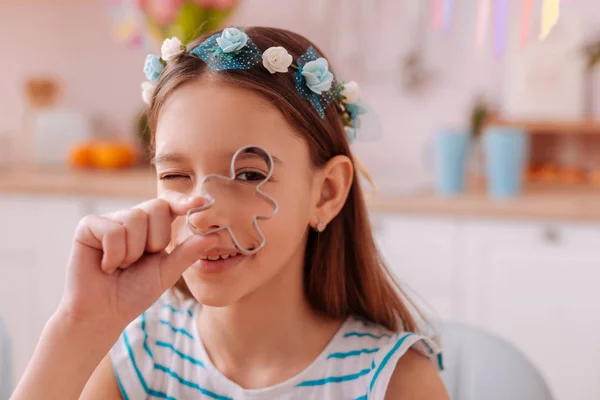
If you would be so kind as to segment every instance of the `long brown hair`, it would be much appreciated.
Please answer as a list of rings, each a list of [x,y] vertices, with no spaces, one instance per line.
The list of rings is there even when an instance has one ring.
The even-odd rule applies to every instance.
[[[361,186],[356,172],[348,198],[340,213],[329,224],[326,230],[321,233],[310,230],[305,253],[304,273],[305,279],[305,294],[314,309],[333,318],[342,318],[353,315],[383,326],[391,330],[418,331],[417,323],[411,312],[412,304],[407,299],[383,262],[374,242]],[[254,91],[276,106],[295,130],[308,144],[312,161],[316,167],[324,166],[332,157],[339,155],[352,156],[340,116],[333,104],[326,109],[326,118],[322,119],[309,102],[303,99],[295,89],[294,74],[271,74],[265,68],[257,67],[247,70],[212,71],[198,57],[186,53],[177,61],[169,64],[161,75],[149,109],[149,122],[153,138],[160,110],[169,95],[181,85],[201,77],[228,83]],[[322,52],[304,37],[286,30],[261,27],[249,27],[244,30],[255,44],[263,51],[272,46],[283,46],[296,61],[312,44],[323,57]],[[187,46],[188,50],[193,49],[210,35],[204,35]],[[187,290],[181,281],[178,287]]]

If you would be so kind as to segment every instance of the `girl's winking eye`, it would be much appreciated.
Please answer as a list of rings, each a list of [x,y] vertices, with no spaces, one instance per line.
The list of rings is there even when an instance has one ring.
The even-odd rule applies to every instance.
[[[170,181],[168,180],[185,179],[189,179],[189,176],[184,174],[180,174],[170,173],[172,174],[167,173],[159,176],[159,180]]]

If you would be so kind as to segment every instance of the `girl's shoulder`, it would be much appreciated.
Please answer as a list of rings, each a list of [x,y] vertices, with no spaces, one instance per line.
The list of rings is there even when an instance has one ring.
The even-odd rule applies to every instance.
[[[341,377],[349,381],[350,386],[364,388],[364,398],[384,398],[390,380],[400,359],[411,349],[416,351],[431,361],[437,368],[442,369],[442,360],[440,348],[434,341],[424,335],[408,332],[393,332],[382,326],[351,316],[342,326],[339,332],[328,347],[324,365],[327,365],[327,375]]]
[[[423,356],[435,363],[438,368],[442,369],[441,349],[437,343],[430,337],[419,333],[401,331],[397,332],[391,331],[380,325],[372,323],[357,317],[350,317],[346,322],[343,327],[344,332],[342,336],[346,346],[356,347],[365,346],[364,348],[372,346],[376,349],[373,353],[378,355],[384,361],[390,362],[389,359],[396,355],[403,354],[409,349],[415,350]]]

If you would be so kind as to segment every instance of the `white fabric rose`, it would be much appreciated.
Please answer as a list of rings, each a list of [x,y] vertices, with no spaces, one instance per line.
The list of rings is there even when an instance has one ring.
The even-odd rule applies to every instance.
[[[288,69],[291,64],[293,60],[292,56],[289,54],[285,48],[278,46],[280,47],[270,47],[263,53],[262,58],[264,67],[272,74],[279,72],[282,73],[288,72]]]
[[[182,43],[177,37],[174,37],[169,39],[165,39],[162,45],[161,50],[162,55],[161,56],[162,60],[166,61],[170,61],[178,58],[185,52],[185,48]]]
[[[143,101],[147,104],[150,104],[153,97],[154,93],[156,87],[154,83],[147,81],[146,81],[141,84],[142,92],[142,97]]]
[[[343,89],[340,94],[346,98],[342,102],[349,104],[355,104],[359,100],[360,94],[360,87],[355,81],[351,81],[343,84]]]

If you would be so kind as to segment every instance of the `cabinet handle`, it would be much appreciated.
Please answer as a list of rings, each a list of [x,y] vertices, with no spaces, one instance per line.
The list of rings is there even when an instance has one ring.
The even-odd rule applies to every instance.
[[[558,244],[560,241],[560,235],[557,229],[553,227],[549,227],[544,230],[544,234],[543,235],[546,242],[553,244]]]

